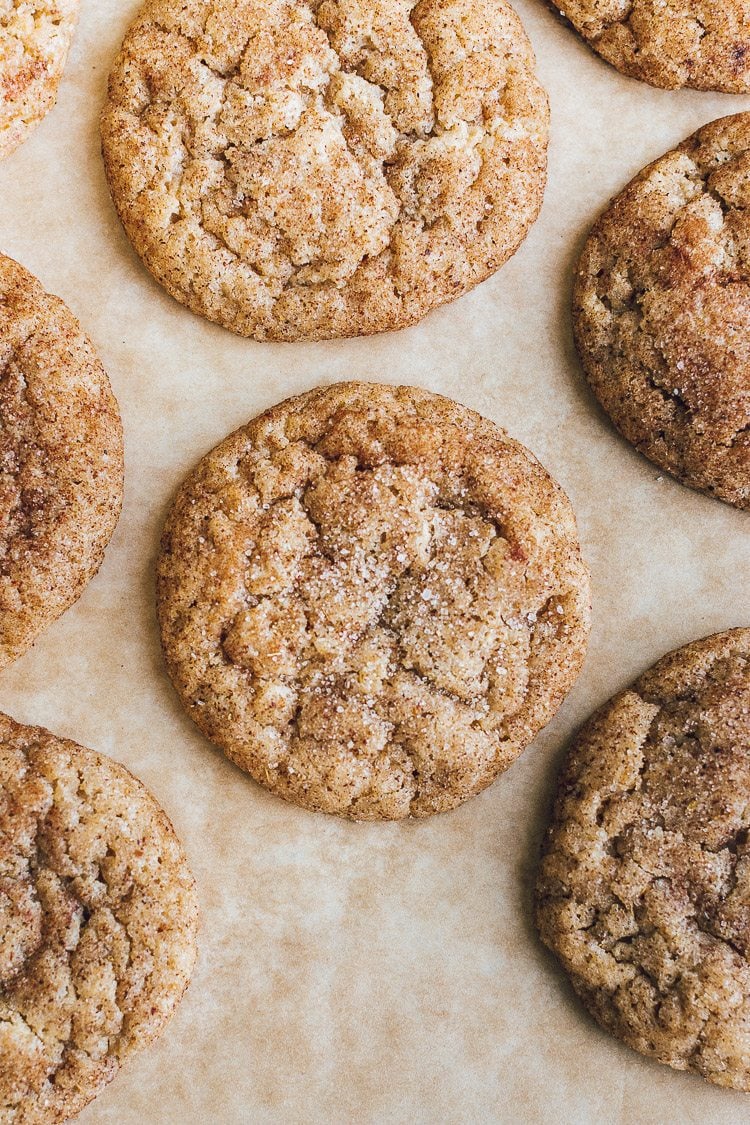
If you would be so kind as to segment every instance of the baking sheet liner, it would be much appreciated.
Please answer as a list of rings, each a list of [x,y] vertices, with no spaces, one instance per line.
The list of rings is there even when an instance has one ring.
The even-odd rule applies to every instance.
[[[750,98],[654,90],[622,77],[593,56],[540,0],[517,0],[553,107],[549,184],[542,216],[516,257],[492,280],[408,330],[373,338],[308,345],[265,345],[239,339],[184,310],[159,290],[131,249],[109,201],[99,151],[98,122],[109,66],[140,0],[86,0],[57,107],[21,149],[0,165],[0,245],[67,301],[96,343],[121,405],[126,433],[127,482],[124,514],[100,573],[76,605],[0,678],[0,706],[19,720],[45,725],[122,761],[151,787],[177,826],[198,881],[203,914],[199,964],[191,988],[162,1039],[135,1059],[81,1117],[83,1125],[314,1122],[704,1123],[721,1125],[748,1120],[750,1100],[642,1059],[601,1032],[578,1005],[567,982],[535,937],[529,904],[537,851],[565,742],[590,711],[666,651],[700,635],[750,621],[749,515],[678,486],[631,450],[614,432],[586,390],[573,353],[568,314],[571,271],[587,229],[605,202],[637,171],[711,118],[750,107]],[[164,515],[177,484],[206,450],[261,409],[317,384],[353,377],[415,384],[456,398],[498,422],[530,447],[566,488],[577,511],[585,555],[594,575],[594,627],[585,671],[556,719],[502,779],[457,811],[423,822],[361,826],[292,808],[257,787],[199,735],[180,708],[162,667],[153,604],[153,565]]]

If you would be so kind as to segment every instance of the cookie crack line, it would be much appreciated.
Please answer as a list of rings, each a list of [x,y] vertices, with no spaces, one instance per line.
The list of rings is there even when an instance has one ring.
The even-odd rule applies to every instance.
[[[744,0],[727,0],[720,8],[706,0],[692,0],[690,5],[666,3],[658,6],[647,0],[633,0],[619,5],[622,10],[616,15],[607,15],[594,0],[560,0],[561,15],[601,57],[623,74],[661,88],[675,89],[684,87],[730,93],[746,93],[750,87],[750,20]]]
[[[349,638],[354,649],[368,638],[382,630],[392,638],[397,655],[397,664],[406,675],[425,685],[432,694],[439,696],[456,706],[478,707],[480,699],[476,697],[466,698],[441,686],[428,673],[409,663],[409,658],[398,630],[387,623],[388,615],[393,613],[392,603],[402,581],[411,578],[422,578],[429,584],[431,568],[436,560],[433,522],[428,521],[430,536],[430,559],[418,570],[413,570],[414,562],[389,583],[376,621],[364,624],[355,636]],[[390,702],[380,697],[370,701],[367,692],[352,688],[351,696],[374,708],[378,718],[392,727],[388,741],[378,754],[384,758],[401,747],[407,735],[400,729],[404,724],[390,719]],[[307,518],[315,530],[317,551],[331,563],[337,560],[335,549],[325,546],[321,526],[310,509],[306,492],[300,496],[293,492],[284,496],[282,500],[295,498],[299,500]],[[298,730],[300,717],[305,704],[303,692],[309,689],[309,685],[298,690],[294,716],[285,724],[287,730]],[[438,496],[433,499],[433,511],[463,511],[466,515],[466,506],[449,504]],[[227,621],[222,635],[221,654],[227,666],[235,663],[227,653],[224,643],[232,625],[232,621]],[[310,626],[311,608],[305,608],[307,649],[314,643],[314,631]],[[302,579],[298,577],[293,585],[284,590],[284,594],[302,596],[304,592]],[[324,451],[321,455],[329,466],[341,465],[343,458],[327,456]],[[366,556],[366,565],[377,566],[378,556],[374,553]],[[481,680],[485,679],[487,668],[492,658],[491,654],[485,658]],[[417,785],[421,776],[419,765],[415,764],[413,772]],[[413,463],[395,461],[393,465],[415,469]],[[357,472],[367,472],[369,468],[360,462],[356,467]],[[272,595],[260,595],[259,602],[272,601]],[[352,798],[351,805],[357,804],[366,793]],[[478,713],[471,726],[476,726],[484,716]],[[360,748],[354,746],[351,755],[358,756]],[[546,600],[545,606],[557,599],[554,595]],[[413,805],[419,796],[418,791],[409,803]],[[246,598],[257,598],[246,591]],[[476,598],[472,597],[472,606],[476,606]],[[514,714],[509,714],[506,718],[511,721]],[[269,511],[279,503],[277,499]],[[517,710],[524,706],[520,701]],[[481,617],[475,617],[478,624]]]
[[[118,407],[103,367],[76,318],[60,300],[46,293],[39,282],[16,262],[0,254],[0,488],[3,512],[0,528],[0,667],[11,663],[30,646],[39,634],[75,601],[98,568],[120,514],[123,482],[122,428]]]
[[[327,72],[324,88],[319,93],[332,118],[338,121],[341,135],[348,154],[359,166],[365,179],[368,169],[361,154],[350,144],[343,126],[347,119],[331,101],[331,83],[338,74],[359,73],[342,67],[337,72]],[[237,64],[226,72],[219,70],[205,58],[205,53],[200,55],[201,62],[213,75],[224,83],[221,103],[213,118],[215,127],[226,107],[227,87],[240,75],[245,58],[253,49],[252,37],[245,47]],[[224,142],[223,146],[211,150],[212,159],[224,163],[228,178],[232,168],[231,155],[239,151],[237,146]],[[292,284],[306,270],[327,264],[325,257],[316,261],[312,259],[293,267],[285,284]],[[195,151],[195,130],[193,121],[187,120],[189,142],[186,148],[192,161],[201,158]],[[300,125],[291,129],[274,130],[269,138],[258,140],[255,144],[258,148],[270,139],[291,137]],[[213,228],[209,232],[216,244],[234,256],[235,248]],[[184,167],[169,183],[168,187],[178,200],[184,176]],[[268,282],[269,278],[263,273],[259,262],[252,262],[243,258],[243,263],[253,270],[259,280]],[[303,282],[306,287],[327,286],[335,284],[331,279],[318,282]],[[181,32],[181,37],[197,51],[199,44],[195,38]],[[141,195],[152,189],[160,173],[157,169],[150,184],[140,190]],[[316,15],[315,26],[326,34],[334,54],[330,32],[319,23]],[[387,91],[385,87],[367,80],[367,84],[385,95]],[[139,116],[143,119],[155,102],[151,101],[141,109]],[[166,35],[174,31],[162,23],[153,21]],[[145,122],[145,126],[159,139],[159,130]],[[282,289],[270,298],[276,303],[284,294]],[[311,107],[313,99],[308,90],[306,109]],[[239,191],[237,197],[242,204],[247,201]],[[368,261],[371,255],[365,254],[361,261]],[[396,225],[392,221],[391,230]]]
[[[45,116],[54,104],[75,28],[80,0],[58,0],[53,4],[34,2],[28,4],[13,0],[0,19],[3,35],[3,56],[0,77],[0,159],[10,155]]]
[[[41,837],[50,831],[50,812],[54,807],[54,799],[51,808],[41,812],[36,821],[33,845],[28,860],[30,881],[35,885],[48,872],[58,881],[72,905],[74,914],[79,913],[80,919],[72,944],[69,936],[64,940],[65,960],[70,973],[65,1000],[69,1006],[75,1007],[77,1000],[76,981],[71,967],[88,926],[103,909],[114,912],[132,890],[123,893],[117,901],[91,906],[87,904],[76,889],[75,884],[80,882],[80,874],[70,875],[59,869],[59,864],[55,864],[40,841]],[[16,1008],[6,1021],[11,1023],[15,1015],[21,1019],[48,1054],[59,1057],[54,1069],[47,1073],[46,1081],[54,1083],[54,1075],[66,1068],[72,1051],[86,1056],[94,1065],[98,1060],[92,1051],[72,1041],[69,1034],[61,1029],[58,1035],[45,1028],[43,1033],[33,1027],[20,1009]],[[43,910],[39,944],[30,954],[15,976],[0,986],[0,1002],[33,974],[33,966],[39,953],[49,951],[49,941],[54,938],[54,927],[51,934],[47,911]],[[107,1036],[108,1050],[110,1052],[121,1035],[125,1014],[113,999],[120,1030]],[[118,919],[128,944],[128,963],[131,959],[133,939],[128,924]],[[74,868],[75,864],[64,839],[60,839],[63,863]],[[111,895],[110,882],[97,864],[98,874],[95,881],[102,881]],[[83,772],[79,767],[77,771],[79,797],[84,781]],[[26,752],[27,771],[34,772],[28,752]]]
[[[319,21],[317,8],[310,3],[315,27],[326,35],[332,55],[337,58],[339,70],[327,70],[324,85],[319,92],[331,116],[338,121],[342,139],[349,155],[359,166],[365,179],[369,170],[360,152],[350,144],[344,124],[347,120],[345,114],[332,101],[331,86],[334,79],[342,74],[355,74],[385,98],[391,91],[385,86],[361,75],[362,66],[351,68],[344,65],[334,44],[332,31]],[[226,72],[217,69],[205,56],[205,52],[199,55],[201,62],[217,78],[224,82],[221,105],[213,120],[215,125],[226,107],[227,87],[240,76],[245,58],[252,50],[257,35],[250,38],[236,64]],[[212,158],[224,162],[227,169],[231,168],[230,154],[237,150],[237,146],[225,143],[224,147],[212,150]],[[420,130],[405,133],[398,130],[388,112],[384,110],[386,119],[400,139],[429,136]],[[429,54],[421,38],[412,16],[417,5],[414,1],[408,14],[410,23],[421,46],[430,69]],[[303,271],[317,264],[312,260],[294,268],[290,276],[291,281]],[[198,54],[200,45],[197,39],[181,31],[180,35]],[[295,128],[272,132],[271,137],[290,137],[299,127],[299,123]],[[218,243],[231,253],[235,250],[213,230],[212,233]],[[397,155],[395,150],[381,162],[383,169],[396,160]],[[155,19],[154,24],[167,35],[175,31]],[[433,93],[429,117],[437,122]],[[308,89],[305,108],[309,108],[315,98]],[[171,185],[177,196],[182,176]],[[257,264],[249,263],[261,279],[263,275]],[[392,250],[392,234],[396,220],[391,223],[391,233],[388,248]],[[139,116],[144,117],[148,106],[144,106]],[[272,298],[277,302],[282,295],[281,291]],[[190,128],[191,142],[194,142],[194,129]],[[319,286],[333,284],[329,281],[321,281]],[[430,72],[430,83],[434,91],[434,81]],[[201,158],[194,152],[190,152],[193,159]],[[361,261],[367,261],[371,256],[366,254]],[[255,143],[260,146],[264,140]],[[207,30],[204,23],[203,34]],[[320,259],[321,265],[326,259]]]
[[[533,55],[516,15],[500,0],[481,13],[456,0],[447,12],[434,0],[404,6],[381,0],[366,14],[347,0],[317,5],[297,1],[273,9],[279,19],[256,12],[245,25],[230,21],[228,0],[197,8],[195,0],[181,9],[148,4],[129,33],[113,70],[102,125],[105,162],[115,205],[137,251],[153,274],[177,300],[239,333],[262,339],[316,339],[369,333],[403,326],[483,280],[514,252],[539,211],[545,175],[548,114],[546,99],[533,74]]]
[[[571,747],[544,845],[536,892],[536,917],[543,940],[560,959],[588,1008],[602,1025],[633,1048],[680,1069],[692,1069],[716,1084],[750,1090],[750,1058],[745,1043],[745,1028],[750,1008],[750,961],[746,929],[750,811],[750,629],[737,629],[698,641],[666,656],[630,688],[609,702],[582,728]],[[622,975],[621,966],[645,981],[645,993]]]
[[[435,521],[428,521],[430,530],[430,558],[419,572],[413,569],[413,563],[387,584],[377,620],[363,625],[349,640],[354,650],[368,638],[383,632],[388,634],[398,655],[397,664],[409,676],[425,685],[432,694],[440,696],[455,706],[473,707],[477,713],[471,725],[473,730],[480,730],[485,717],[481,705],[483,694],[466,697],[441,686],[427,671],[412,664],[397,630],[387,623],[393,600],[402,582],[422,576],[427,584],[436,560]],[[378,754],[384,759],[401,747],[406,735],[402,732],[403,721],[392,722],[391,705],[382,698],[368,700],[368,693],[353,686],[346,693],[373,708],[379,719],[391,727],[388,741]],[[336,562],[336,552],[326,546],[320,525],[307,499],[308,493],[288,492],[277,498],[267,511],[277,508],[279,503],[296,497],[300,502],[307,518],[315,531],[315,549],[330,562]],[[281,683],[296,695],[295,712],[277,728],[287,732],[298,731],[301,713],[306,702],[303,692],[311,690],[310,685],[299,687],[294,679],[284,676]],[[460,500],[450,503],[438,495],[432,498],[432,512],[455,511],[470,515],[475,505]],[[226,644],[236,617],[225,620],[220,636],[219,655],[226,666],[237,666],[227,649]],[[305,633],[308,649],[314,642],[314,631],[310,622],[312,610],[303,604],[302,608],[305,618]],[[534,611],[535,618],[542,616],[563,594],[559,592],[546,598]],[[245,589],[245,600],[253,605],[272,604],[273,596],[251,594]],[[464,621],[469,614],[479,630],[482,619],[477,613],[477,596],[472,592],[471,611],[464,609]],[[488,668],[497,651],[483,657],[480,685],[486,690]],[[306,445],[320,455],[329,467],[341,465],[342,457],[332,457],[315,446]],[[303,597],[302,581],[298,579],[283,591],[283,596]],[[510,722],[525,703],[526,694],[505,717],[504,723]],[[498,538],[502,537],[502,526],[487,511],[482,516],[496,527]],[[391,464],[414,469],[414,465],[394,458]],[[533,648],[530,625],[525,629],[529,645]],[[412,772],[418,783],[421,771],[417,765]],[[370,565],[377,566],[377,555],[368,556]],[[503,619],[504,627],[510,631],[514,628],[507,619]],[[363,472],[365,468],[360,461],[355,468],[356,472]],[[357,757],[359,747],[352,746],[352,755]],[[355,804],[362,798],[353,796],[351,804]],[[310,663],[310,658],[305,656],[305,663]]]
[[[627,439],[661,468],[693,487],[741,507],[750,506],[750,448],[741,440],[750,423],[747,389],[750,343],[750,323],[743,312],[744,297],[750,286],[750,270],[743,251],[749,221],[743,193],[744,163],[750,142],[750,115],[740,114],[709,124],[673,151],[647,167],[616,197],[592,229],[577,270],[574,303],[576,345],[585,373],[601,404]]]
[[[442,811],[478,792],[516,757],[560,702],[576,672],[587,633],[586,580],[568,504],[538,464],[492,425],[453,403],[414,389],[342,383],[278,405],[218,446],[185,482],[167,522],[157,572],[160,627],[168,668],[185,705],[205,733],[263,785],[297,803],[342,815],[386,819]],[[200,592],[210,587],[219,592],[208,599]]]
[[[10,1030],[3,1038],[3,1065],[0,1069],[0,1111],[9,1111],[9,1121],[62,1121],[76,1115],[114,1075],[130,1053],[159,1034],[187,986],[195,958],[197,911],[194,883],[171,825],[152,797],[137,780],[118,764],[39,728],[24,727],[0,715],[0,827],[10,865],[25,869],[39,909],[39,940],[28,942],[19,971],[0,985],[0,1025]],[[10,925],[35,932],[24,907]]]

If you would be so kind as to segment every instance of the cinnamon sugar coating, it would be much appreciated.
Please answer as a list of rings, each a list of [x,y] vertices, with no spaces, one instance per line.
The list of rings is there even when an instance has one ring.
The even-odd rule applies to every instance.
[[[16,262],[0,254],[0,667],[7,665],[29,648],[39,634],[77,600],[86,584],[98,569],[120,514],[123,486],[123,440],[119,410],[106,374],[81,326],[63,302],[45,292],[39,282]]]
[[[197,907],[193,880],[169,820],[140,782],[116,762],[39,728],[23,726],[0,714],[0,1120],[6,1125],[51,1125],[76,1115],[114,1076],[127,1059],[161,1032],[187,986],[194,965]]]
[[[674,89],[685,87],[734,93],[750,92],[750,3],[746,0],[639,0],[556,0],[554,4],[598,54],[624,74],[662,88]]]
[[[0,0],[0,159],[10,154],[42,119],[54,104],[76,24],[80,0]]]
[[[750,507],[750,156],[750,114],[744,113],[714,121],[641,172],[609,206],[592,230],[579,263],[575,283],[574,316],[577,347],[589,381],[600,402],[625,437],[656,464],[689,485],[743,508]]]
[[[679,1070],[689,1070],[720,1086],[750,1091],[750,629],[737,629],[701,640],[667,655],[630,688],[606,704],[578,734],[562,772],[552,824],[547,834],[537,888],[537,919],[542,939],[557,955],[586,1007],[605,1028],[629,1046]]]
[[[517,757],[559,706],[581,667],[589,629],[589,577],[580,555],[574,516],[565,495],[533,457],[494,425],[450,400],[413,388],[350,383],[320,389],[279,404],[232,435],[205,457],[181,488],[167,522],[158,567],[158,601],[163,645],[171,677],[189,713],[206,735],[267,789],[306,807],[359,819],[425,816],[454,807],[484,788]]]
[[[105,164],[114,202],[138,254],[169,293],[198,313],[241,334],[262,339],[315,339],[372,333],[413,323],[435,306],[461,295],[501,266],[517,248],[539,212],[545,182],[548,117],[547,98],[534,76],[534,54],[518,17],[504,0],[477,5],[473,0],[266,0],[149,0],[129,31],[112,71],[102,125]]]

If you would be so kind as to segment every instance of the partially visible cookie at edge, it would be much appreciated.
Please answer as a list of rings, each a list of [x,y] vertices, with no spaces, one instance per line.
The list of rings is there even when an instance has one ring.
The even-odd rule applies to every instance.
[[[102,122],[104,160],[113,200],[131,241],[150,271],[172,296],[201,315],[240,334],[261,339],[290,340],[355,336],[404,327],[484,280],[515,252],[539,213],[545,184],[549,117],[547,98],[536,77],[533,51],[518,16],[505,0],[422,0],[405,4],[398,0],[263,0],[148,0],[129,31],[113,67]]]
[[[674,150],[645,168],[610,204],[591,231],[577,268],[574,296],[574,327],[578,351],[592,389],[620,431],[639,451],[682,482],[744,509],[750,507],[750,169],[750,113],[742,113],[709,123]]]
[[[0,1119],[8,1125],[53,1125],[73,1117],[115,1077],[122,1064],[161,1033],[187,987],[195,963],[198,910],[194,882],[180,844],[165,813],[142,784],[117,762],[40,728],[23,726],[0,714],[0,980]]]
[[[77,21],[80,0],[0,0],[0,160],[14,151],[54,105]]]
[[[581,557],[574,513],[562,490],[527,450],[486,419],[448,399],[416,388],[347,383],[314,390],[275,406],[230,436],[204,457],[182,486],[167,520],[157,567],[159,620],[168,670],[183,703],[201,730],[267,790],[305,807],[357,819],[423,817],[455,807],[486,787],[513,762],[554,714],[581,670],[589,631],[589,578]]]
[[[577,735],[561,774],[551,827],[547,833],[537,886],[537,921],[541,937],[559,959],[588,1010],[605,1029],[633,1049],[679,1070],[691,1071],[720,1086],[750,1091],[750,688],[750,628],[716,634],[672,652],[601,709]]]
[[[123,438],[119,411],[106,374],[80,324],[62,301],[44,291],[40,283],[14,260],[0,255],[0,668],[8,664],[28,649],[41,632],[78,599],[86,583],[97,571],[120,514],[123,488]]]
[[[599,55],[623,74],[661,88],[676,89],[685,87],[737,94],[750,92],[750,3],[746,0],[687,0],[656,3],[652,0],[554,0],[551,5],[560,12]]]

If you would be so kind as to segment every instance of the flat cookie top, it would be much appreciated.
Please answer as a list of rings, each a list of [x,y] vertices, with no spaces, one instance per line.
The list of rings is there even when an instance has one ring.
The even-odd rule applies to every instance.
[[[54,103],[75,27],[80,0],[0,0],[0,159],[10,154],[47,113]]]
[[[114,201],[133,244],[153,274],[172,295],[198,313],[243,335],[272,339],[323,338],[364,334],[401,327],[488,277],[516,250],[540,209],[546,173],[548,102],[534,75],[534,56],[519,19],[504,0],[420,0],[151,0],[129,31],[113,69],[102,124],[105,164]]]
[[[0,255],[0,668],[25,651],[40,633],[79,597],[86,582],[98,569],[120,513],[123,484],[122,429],[117,405],[104,369],[75,317],[59,299],[46,293],[37,280],[17,263]]]
[[[167,523],[157,570],[160,623],[169,672],[189,712],[204,733],[266,788],[300,805],[358,819],[425,816],[454,807],[485,787],[510,764],[554,713],[581,668],[589,629],[588,575],[580,556],[575,520],[567,498],[527,450],[477,414],[447,399],[412,388],[349,383],[317,390],[282,403],[233,434],[206,456],[181,488]]]
[[[710,637],[667,655],[629,689],[613,699],[580,732],[563,771],[538,882],[538,923],[543,940],[558,956],[588,1008],[603,1026],[631,1047],[681,1070],[690,1070],[719,1085],[750,1091],[750,629],[738,629]]]
[[[672,89],[684,87],[733,93],[750,92],[750,0],[629,0],[554,0],[554,4],[598,53],[625,75],[647,82],[654,86]]]
[[[125,1059],[160,1033],[187,987],[194,963],[197,910],[194,883],[180,845],[164,812],[140,782],[118,763],[39,728],[24,727],[0,715],[0,1074],[0,1119],[8,1125],[50,1125],[76,1115],[116,1073]]]
[[[687,484],[743,508],[750,508],[750,175],[750,114],[744,113],[713,122],[640,173],[612,203],[593,228],[580,261],[575,284],[574,313],[577,346],[590,383],[603,406],[624,436],[652,461]]]

